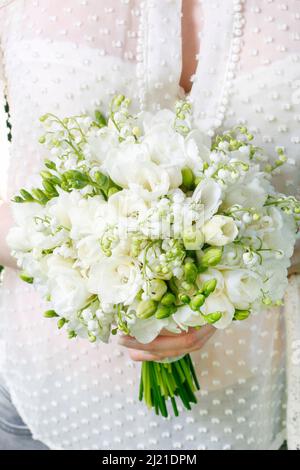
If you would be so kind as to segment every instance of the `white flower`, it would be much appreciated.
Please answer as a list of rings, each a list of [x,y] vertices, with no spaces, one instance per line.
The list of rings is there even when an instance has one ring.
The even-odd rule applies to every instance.
[[[86,150],[88,156],[88,160],[94,161],[99,163],[103,163],[111,149],[118,146],[118,134],[112,129],[108,127],[104,127],[95,131],[90,132],[87,137],[87,141]]]
[[[280,260],[275,260],[271,258],[270,260],[265,260],[262,266],[258,267],[258,272],[265,281],[263,284],[263,292],[274,301],[282,299],[285,293],[286,289],[288,285],[288,267],[290,266],[290,262],[289,258],[284,258]]]
[[[133,310],[133,318],[127,320],[130,331],[131,336],[135,337],[139,342],[145,344],[149,343],[155,339],[160,333],[162,329],[167,327],[169,320],[167,319],[158,319],[154,316],[147,319],[140,319],[134,316]]]
[[[266,201],[267,195],[270,191],[271,188],[269,183],[262,174],[253,173],[255,174],[250,176],[247,172],[246,178],[236,184],[229,186],[224,196],[224,199],[222,205],[222,209],[226,209],[238,204],[244,207],[249,208],[254,207],[258,209],[262,207]]]
[[[217,211],[221,203],[222,190],[220,186],[217,182],[210,178],[206,178],[205,180],[201,181],[195,190],[192,197],[192,201],[198,204],[201,204],[201,209],[203,212],[203,220],[206,221],[212,217]]]
[[[222,317],[218,321],[214,323],[214,327],[218,329],[223,329],[227,327],[231,324],[233,317],[234,317],[235,309],[229,298],[224,294],[211,294],[206,300],[201,310],[204,316],[210,314],[218,312],[222,313]]]
[[[104,168],[114,182],[123,188],[128,189],[133,189],[140,194],[140,196],[146,200],[153,200],[166,194],[170,187],[170,179],[167,171],[152,161],[149,154],[149,151],[145,145],[141,144],[132,144],[125,143],[117,149],[111,151],[104,164]]]
[[[185,166],[186,162],[184,151],[184,137],[174,130],[173,126],[163,123],[155,125],[147,131],[143,139],[143,144],[147,146],[151,160],[162,168],[167,171],[170,181],[170,185],[173,189],[179,187],[182,183],[181,168]]]
[[[75,242],[75,244],[77,251],[77,259],[75,265],[85,269],[87,269],[94,264],[98,263],[105,258],[105,256],[100,246],[100,241],[98,237],[94,235],[88,235]]]
[[[193,311],[188,305],[184,305],[184,306],[179,307],[177,311],[173,314],[172,318],[176,323],[182,330],[187,330],[189,326],[190,327],[195,327],[205,325],[206,323],[202,316],[197,312]]]
[[[46,210],[38,204],[32,203],[27,203],[25,204],[15,204],[12,206],[14,219],[17,225],[11,228],[7,236],[7,242],[11,249],[18,251],[26,251],[30,250],[41,240],[43,240],[43,234],[39,233],[35,219],[39,217],[43,218]]]
[[[246,309],[250,308],[252,303],[261,297],[262,281],[260,276],[250,270],[244,269],[237,269],[235,270],[227,271],[223,271],[223,274],[225,282],[226,290],[228,297],[234,306],[238,309]]]
[[[132,258],[128,256],[116,255],[104,259],[99,263],[95,264],[91,269],[89,273],[88,285],[91,292],[98,295],[102,302],[116,304],[124,303],[124,304],[129,306],[136,296],[140,289],[142,284],[142,279],[139,267],[136,261]]]
[[[218,246],[222,246],[226,245],[230,243],[237,237],[238,233],[238,229],[233,219],[230,217],[219,215],[214,215],[204,226],[202,230],[205,238],[205,242],[211,245]]]
[[[71,236],[73,240],[79,240],[83,237],[91,235],[100,238],[107,224],[110,220],[109,218],[112,214],[108,209],[107,205],[101,196],[96,196],[85,199],[81,198],[77,203],[72,205],[69,210],[69,217],[71,224]]]
[[[247,252],[243,254],[243,261],[246,266],[249,267],[255,266],[259,261],[259,256],[254,252]]]
[[[108,212],[112,212],[115,214],[116,220],[118,224],[118,231],[120,237],[124,236],[128,236],[128,233],[133,232],[138,230],[139,228],[140,219],[147,213],[149,206],[136,192],[125,189],[115,194],[109,198],[108,203]]]
[[[48,285],[49,293],[51,297],[51,301],[53,308],[60,316],[64,316],[68,319],[73,317],[79,309],[83,308],[86,303],[89,296],[86,281],[81,275],[79,271],[73,268],[73,265],[71,261],[66,260],[59,256],[53,255],[47,260],[48,270]]]
[[[209,160],[210,151],[211,145],[211,138],[207,135],[199,130],[195,129],[190,132],[187,136],[185,140],[185,154],[186,158],[185,165],[192,169],[197,176],[202,169],[204,160],[206,162],[210,161]]]
[[[53,230],[56,227],[62,226],[68,229],[72,228],[71,227],[70,211],[79,204],[79,202],[81,199],[81,195],[77,191],[73,191],[69,193],[59,189],[59,197],[51,199],[47,204],[47,210],[48,214],[51,219],[51,223]]]

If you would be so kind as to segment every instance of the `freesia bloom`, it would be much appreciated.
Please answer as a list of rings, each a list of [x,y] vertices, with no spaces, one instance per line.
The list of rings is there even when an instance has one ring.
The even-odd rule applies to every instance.
[[[130,305],[141,288],[142,280],[139,267],[136,261],[132,257],[119,255],[114,255],[106,258],[92,267],[89,273],[88,285],[91,292],[98,295],[102,302],[105,303]]]
[[[230,243],[237,237],[238,233],[238,229],[234,221],[231,217],[220,215],[215,215],[211,220],[206,223],[203,228],[203,233],[205,238],[205,242],[211,245],[218,246],[222,246],[226,245]]]

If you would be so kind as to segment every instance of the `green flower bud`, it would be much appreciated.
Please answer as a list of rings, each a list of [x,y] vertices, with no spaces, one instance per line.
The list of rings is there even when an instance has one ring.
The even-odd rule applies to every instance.
[[[200,260],[200,265],[204,267],[215,266],[220,263],[220,262],[222,258],[222,248],[212,247],[211,248],[207,248],[204,252]]]
[[[237,310],[236,308],[234,316],[234,320],[236,320],[240,321],[244,320],[248,318],[250,314],[250,311],[248,310]]]
[[[215,312],[207,315],[203,315],[203,318],[208,322],[206,323],[212,324],[216,323],[218,321],[222,318],[222,312]]]
[[[182,302],[184,304],[189,304],[191,300],[189,296],[186,294],[180,294],[179,297],[180,302]]]
[[[24,200],[26,200],[28,202],[33,202],[34,200],[33,196],[27,191],[25,189],[22,189],[21,188],[20,193]]]
[[[207,297],[208,296],[215,291],[217,284],[217,280],[215,279],[211,279],[205,282],[204,283],[201,289],[201,293],[203,293],[203,295]]]
[[[173,293],[169,292],[163,296],[161,300],[161,304],[165,306],[169,306],[175,304],[176,300],[176,296]]]
[[[42,204],[46,204],[48,201],[49,200],[46,194],[40,189],[32,189],[32,194],[37,201]]]
[[[187,290],[185,291],[190,291],[193,287],[193,285],[187,282],[183,282],[181,285],[182,289]]]
[[[49,310],[45,312],[44,315],[45,318],[53,318],[58,317],[57,313],[53,310]]]
[[[188,229],[190,230],[186,230],[183,234],[183,242],[186,250],[199,250],[203,245],[204,241],[204,237],[201,231],[200,230]]]
[[[22,272],[19,276],[21,280],[29,284],[33,284],[34,280],[34,278],[27,275],[26,273]]]
[[[104,115],[98,110],[95,111],[95,116],[97,124],[101,127],[105,127],[107,125],[107,121]]]
[[[95,343],[97,338],[92,334],[90,333],[88,334],[89,340],[91,343]]]
[[[198,311],[203,304],[204,304],[205,300],[205,296],[202,294],[198,294],[192,298],[190,304],[189,304],[191,309],[195,311]]]
[[[102,188],[108,188],[109,184],[109,180],[108,176],[100,172],[95,172],[94,177],[95,180],[98,186]]]
[[[196,266],[193,262],[187,262],[184,266],[184,273],[185,279],[188,283],[192,284],[195,283],[198,274],[198,270]]]
[[[45,166],[49,169],[55,170],[56,169],[56,165],[53,161],[47,160],[44,161]]]
[[[78,189],[82,189],[88,185],[89,183],[90,185],[90,180],[89,176],[77,170],[70,170],[63,173],[64,178],[66,179],[71,188]]]
[[[125,96],[120,94],[121,95],[116,96],[113,101],[114,105],[118,107],[121,106],[121,105],[124,101],[125,100]]]
[[[136,296],[136,300],[141,301],[142,299],[143,290],[141,289]]]
[[[167,284],[162,280],[158,279],[154,279],[150,281],[150,293],[152,300],[156,301],[160,301],[161,299],[167,291]]]
[[[178,289],[175,278],[174,277],[172,278],[168,281],[168,286],[171,291],[176,295],[178,294]]]
[[[194,182],[195,178],[193,173],[191,169],[187,167],[186,167],[181,170],[182,178],[182,184],[184,187],[185,188],[189,190],[193,188],[194,186]]]
[[[45,136],[41,136],[39,139],[39,143],[42,144],[44,144],[46,141],[46,137]]]
[[[49,195],[49,197],[57,197],[58,195],[58,193],[54,185],[48,180],[44,179],[43,182],[43,186],[46,192],[47,196]]]
[[[17,203],[22,203],[26,202],[23,198],[19,196],[15,196],[12,200],[12,202]]]
[[[109,199],[112,195],[113,195],[119,192],[119,189],[115,187],[111,187],[108,191],[107,195]]]
[[[151,317],[155,314],[157,307],[157,302],[156,302],[153,300],[146,300],[140,302],[137,308],[137,317],[141,319],[147,319]]]
[[[62,327],[66,324],[67,320],[64,318],[60,318],[57,323],[58,329],[64,328]]]
[[[159,306],[155,314],[155,317],[158,319],[163,319],[169,317],[172,313],[172,309],[170,307],[162,305],[163,306]]]
[[[136,137],[140,137],[141,135],[141,130],[140,128],[136,126],[136,128],[135,126],[132,130],[132,134]]]
[[[77,337],[77,335],[75,331],[71,330],[69,331],[68,332],[68,337],[69,339],[73,339],[73,338]]]
[[[267,297],[265,297],[262,302],[263,302],[263,304],[268,306],[272,305],[272,299],[271,299]]]
[[[195,182],[193,183],[195,183],[195,187],[197,187],[200,183],[202,180],[204,178],[199,176],[195,178]],[[205,167],[204,169],[206,169]]]

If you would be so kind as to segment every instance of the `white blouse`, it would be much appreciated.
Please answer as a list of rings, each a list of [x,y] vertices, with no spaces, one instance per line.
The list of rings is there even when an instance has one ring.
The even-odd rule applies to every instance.
[[[300,448],[300,296],[299,275],[291,278],[285,309],[272,310],[217,332],[201,350],[192,355],[201,384],[198,403],[190,413],[182,411],[180,417],[164,419],[156,416],[137,400],[140,364],[134,364],[113,339],[109,345],[92,345],[79,339],[70,341],[52,322],[43,318],[44,303],[31,288],[20,281],[15,271],[7,269],[0,295],[0,331],[3,348],[1,369],[18,410],[36,438],[55,449],[277,449],[284,440],[288,428],[289,448]],[[182,65],[181,0],[1,0],[0,23],[2,89],[9,101],[13,136],[8,180],[9,196],[26,183],[33,173],[39,170],[44,153],[37,140],[41,131],[39,116],[50,111],[62,116],[104,109],[114,94],[123,93],[132,98],[135,109],[171,107],[183,92],[179,85]],[[257,145],[265,146],[272,156],[276,145],[285,146],[290,163],[276,182],[278,188],[299,196],[300,170],[300,0],[201,0],[202,25],[198,65],[190,95],[196,123],[210,134],[237,124],[245,124],[255,135]]]

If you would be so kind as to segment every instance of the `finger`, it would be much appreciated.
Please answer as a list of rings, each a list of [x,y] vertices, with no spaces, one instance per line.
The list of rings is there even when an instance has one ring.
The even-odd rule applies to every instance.
[[[178,337],[180,335],[188,333],[186,332],[188,331],[183,331],[180,333],[176,333],[169,331],[165,329],[164,329],[161,331],[159,336],[174,336]]]
[[[157,361],[161,360],[161,357],[157,356],[158,355],[153,354],[138,350],[130,350],[129,353],[130,358],[134,361],[136,362]]]
[[[193,349],[198,343],[199,339],[205,340],[207,336],[211,334],[212,329],[211,325],[207,325],[198,330],[192,329],[191,332],[185,333],[179,335],[173,336],[158,336],[155,340],[151,342],[146,344],[142,344],[138,342],[132,337],[128,337],[123,336],[119,338],[119,344],[126,347],[130,349],[135,349],[159,354],[168,351],[178,351],[178,355],[185,351]]]

